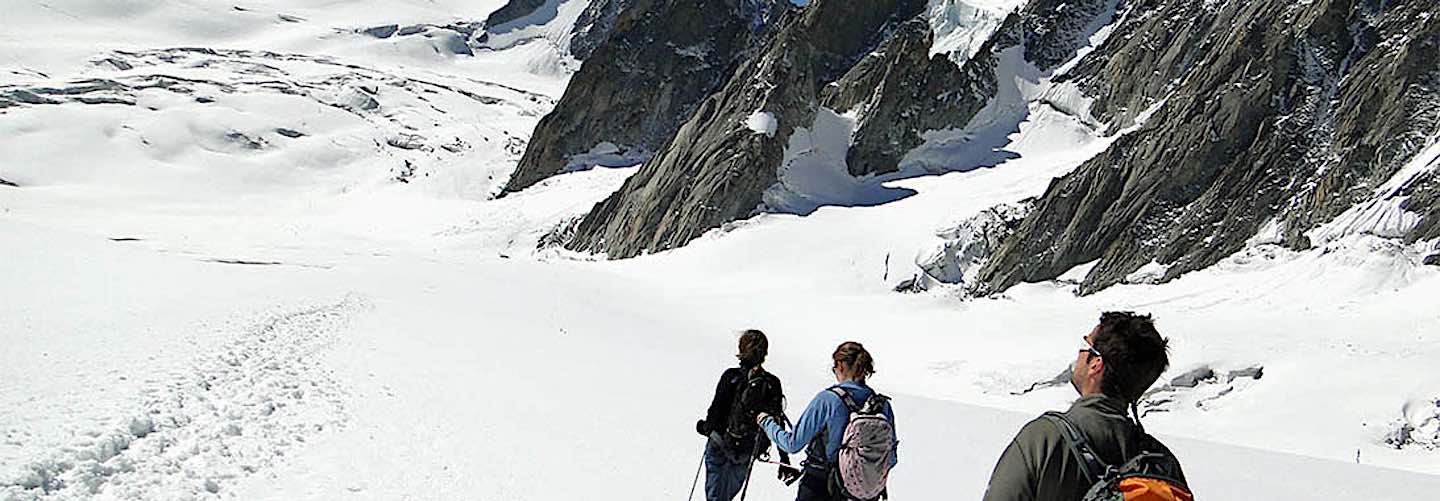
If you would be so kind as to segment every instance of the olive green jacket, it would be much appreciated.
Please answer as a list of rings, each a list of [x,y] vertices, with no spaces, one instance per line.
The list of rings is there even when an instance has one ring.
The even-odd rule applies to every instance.
[[[1078,501],[1092,483],[1084,477],[1079,458],[1071,453],[1057,424],[1042,417],[1034,420],[1025,425],[1002,454],[991,476],[983,501]],[[1084,435],[1095,452],[1105,464],[1117,465],[1137,453],[1141,437],[1139,431],[1127,417],[1127,404],[1120,400],[1099,394],[1080,397],[1064,415]]]

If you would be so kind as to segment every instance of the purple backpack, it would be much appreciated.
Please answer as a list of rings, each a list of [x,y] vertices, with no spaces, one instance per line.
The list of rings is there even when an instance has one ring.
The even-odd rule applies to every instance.
[[[837,386],[829,389],[839,397],[849,411],[849,420],[844,430],[837,458],[831,469],[831,486],[841,500],[872,501],[886,497],[886,483],[891,466],[889,459],[895,449],[894,428],[884,411],[888,406],[889,398],[876,393],[861,405],[856,404],[845,389]]]

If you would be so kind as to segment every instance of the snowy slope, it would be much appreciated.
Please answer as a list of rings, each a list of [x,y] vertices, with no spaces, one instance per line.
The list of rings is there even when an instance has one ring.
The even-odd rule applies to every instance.
[[[806,217],[772,213],[731,225],[675,251],[610,263],[537,246],[617,188],[634,168],[567,173],[500,200],[487,199],[506,179],[530,131],[565,86],[545,36],[499,50],[453,45],[455,28],[482,18],[502,1],[245,2],[245,4],[65,1],[23,4],[0,39],[0,96],[18,104],[0,109],[0,178],[20,185],[0,190],[0,499],[398,499],[675,499],[686,495],[703,442],[692,430],[742,328],[759,327],[772,335],[771,369],[785,379],[793,413],[825,384],[827,356],[839,340],[862,340],[877,356],[876,386],[896,397],[903,456],[891,490],[902,499],[977,498],[1001,447],[1027,418],[1074,398],[1068,387],[1043,385],[1073,359],[1072,347],[1104,308],[1153,312],[1174,343],[1171,382],[1147,403],[1146,423],[1177,449],[1202,499],[1405,499],[1440,488],[1440,381],[1433,370],[1440,268],[1418,264],[1434,243],[1403,244],[1386,238],[1388,205],[1339,219],[1315,251],[1276,249],[1264,235],[1220,265],[1160,286],[1135,282],[1081,298],[1064,281],[1024,285],[996,298],[965,300],[945,289],[912,296],[891,292],[948,228],[988,207],[1032,196],[1116,138],[1085,123],[1082,102],[1036,78],[1019,82],[997,117],[1024,117],[1017,129],[984,131],[999,149],[966,159],[929,149],[926,159],[999,166],[887,183],[881,189],[914,194],[875,207],[823,207]],[[769,470],[759,470],[751,499],[790,499]],[[1069,108],[1025,101],[1037,90]],[[1433,168],[1433,147],[1406,172]],[[365,31],[394,24],[396,31],[380,38]]]

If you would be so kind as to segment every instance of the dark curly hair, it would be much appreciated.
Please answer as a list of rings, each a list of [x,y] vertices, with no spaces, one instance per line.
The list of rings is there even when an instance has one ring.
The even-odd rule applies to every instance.
[[[1102,312],[1092,345],[1100,354],[1105,370],[1101,383],[1101,393],[1132,403],[1137,402],[1150,387],[1168,367],[1168,340],[1159,334],[1150,315],[1141,315],[1130,312],[1112,312]]]

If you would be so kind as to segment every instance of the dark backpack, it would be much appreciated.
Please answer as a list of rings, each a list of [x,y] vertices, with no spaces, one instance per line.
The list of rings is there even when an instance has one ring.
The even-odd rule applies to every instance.
[[[756,416],[762,412],[773,415],[782,420],[784,407],[780,381],[777,377],[763,370],[747,370],[738,384],[724,431],[727,445],[734,451],[739,452],[754,448],[756,436],[760,433],[756,421]],[[749,451],[752,455],[757,451]]]
[[[1082,433],[1061,413],[1051,412],[1043,415],[1058,426],[1071,453],[1080,459],[1081,471],[1092,484],[1080,501],[1193,501],[1193,496],[1186,483],[1179,461],[1168,448],[1152,436],[1140,430],[1139,452],[1118,466],[1108,465],[1096,454]]]

